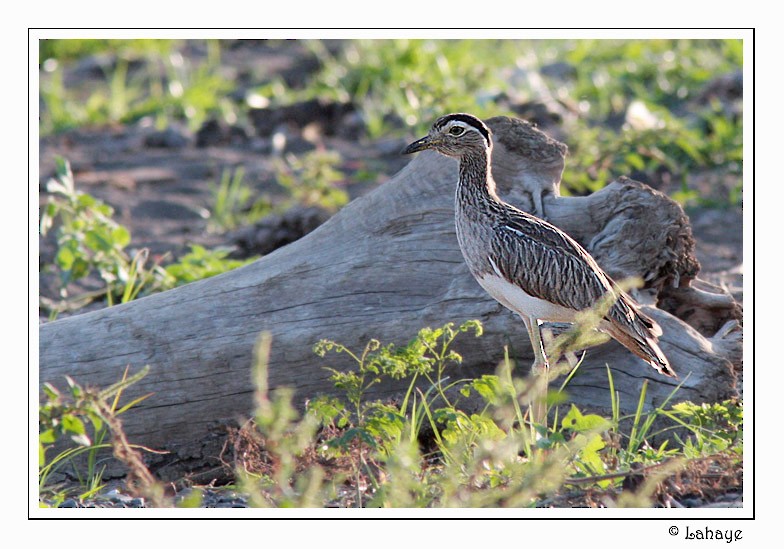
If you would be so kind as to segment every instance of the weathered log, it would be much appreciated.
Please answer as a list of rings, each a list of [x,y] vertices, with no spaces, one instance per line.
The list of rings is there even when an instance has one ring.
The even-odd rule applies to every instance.
[[[251,415],[253,403],[250,370],[253,346],[262,330],[273,334],[269,385],[294,387],[300,403],[313,395],[336,392],[324,367],[348,368],[344,355],[317,358],[311,348],[324,337],[359,350],[371,338],[404,344],[422,327],[477,318],[486,326],[483,337],[458,340],[457,349],[465,358],[459,376],[493,373],[508,343],[526,371],[533,355],[520,319],[488,297],[472,278],[462,260],[453,229],[453,199],[457,167],[452,160],[425,151],[387,183],[351,203],[313,233],[238,270],[125,304],[44,324],[40,330],[40,380],[60,385],[66,374],[83,384],[105,387],[117,381],[128,364],[133,372],[149,363],[152,372],[126,394],[129,399],[145,393],[155,393],[122,417],[130,441],[170,452],[157,466],[160,474],[169,466],[180,472],[215,460],[226,425]],[[622,179],[587,197],[544,196],[547,217],[586,246],[613,277],[639,276],[647,287],[638,297],[650,304],[667,288],[689,288],[698,271],[688,219],[676,203],[640,183]],[[675,316],[650,305],[645,310],[664,328],[660,345],[684,383],[677,398],[711,402],[734,395],[741,345],[739,328],[730,324],[710,338]],[[589,350],[577,376],[570,383],[572,401],[586,408],[608,408],[610,399],[605,364],[610,364],[625,412],[634,409],[642,382],[648,378],[648,405],[663,402],[678,382],[657,374],[613,341]],[[526,163],[526,147],[515,148],[508,119],[487,121],[497,135],[493,169],[503,198],[530,211],[532,198],[513,185],[520,166]],[[384,398],[399,395],[400,385],[377,385],[369,397]],[[678,292],[670,292],[668,299],[677,301]]]

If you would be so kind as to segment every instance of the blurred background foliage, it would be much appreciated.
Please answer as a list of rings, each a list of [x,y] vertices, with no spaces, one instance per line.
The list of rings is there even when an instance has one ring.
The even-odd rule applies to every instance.
[[[61,39],[40,41],[40,131],[44,135],[89,125],[126,124],[149,118],[161,129],[174,122],[184,123],[194,132],[210,117],[247,127],[249,109],[272,109],[313,99],[353,105],[362,120],[362,137],[370,140],[423,134],[435,118],[447,112],[468,111],[482,117],[509,115],[529,119],[570,146],[563,188],[566,193],[580,194],[595,191],[618,175],[628,175],[666,190],[683,204],[740,205],[742,198],[742,41],[733,39],[589,40],[338,40],[260,41],[267,52],[295,46],[303,50],[303,76],[293,80],[271,70],[237,71],[224,59],[238,41],[214,40],[92,40]],[[699,189],[699,181],[714,181],[717,170],[724,177],[722,194]]]

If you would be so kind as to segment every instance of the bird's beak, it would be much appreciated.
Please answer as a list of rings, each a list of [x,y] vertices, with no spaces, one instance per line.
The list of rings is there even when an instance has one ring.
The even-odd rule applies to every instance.
[[[432,138],[428,135],[410,144],[403,150],[401,154],[410,154],[424,150],[430,148],[432,145]]]

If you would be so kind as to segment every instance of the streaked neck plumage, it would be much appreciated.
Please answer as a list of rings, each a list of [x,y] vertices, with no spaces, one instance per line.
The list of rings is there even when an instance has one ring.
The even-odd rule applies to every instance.
[[[457,204],[477,206],[481,203],[494,202],[500,202],[492,175],[490,163],[491,149],[487,147],[483,147],[468,152],[459,158],[459,176],[457,190]]]

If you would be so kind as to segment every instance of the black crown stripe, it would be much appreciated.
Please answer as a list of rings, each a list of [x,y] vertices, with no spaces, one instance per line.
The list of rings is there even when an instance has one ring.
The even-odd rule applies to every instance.
[[[464,113],[454,113],[441,117],[435,124],[436,129],[441,129],[450,121],[455,120],[460,121],[476,129],[485,138],[488,143],[490,143],[490,132],[486,125],[480,120],[472,115]]]

